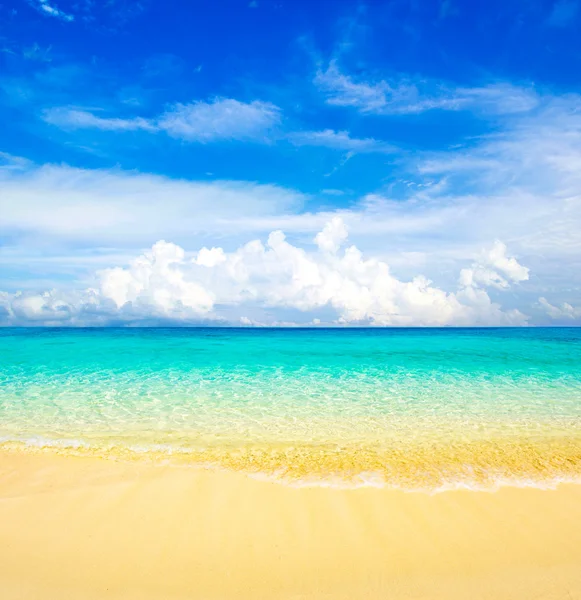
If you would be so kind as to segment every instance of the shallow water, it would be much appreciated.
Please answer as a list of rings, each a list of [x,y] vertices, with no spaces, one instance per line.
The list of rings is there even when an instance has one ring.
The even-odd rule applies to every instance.
[[[216,466],[241,470],[297,484],[353,485],[389,485],[411,489],[441,489],[455,486],[544,485],[581,478],[581,329],[0,329],[0,440],[5,448],[37,451],[48,447],[60,452]]]

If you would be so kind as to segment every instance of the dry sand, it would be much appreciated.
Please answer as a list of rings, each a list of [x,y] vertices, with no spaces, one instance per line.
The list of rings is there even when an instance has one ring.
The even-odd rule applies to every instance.
[[[504,488],[495,493],[456,491],[431,495],[376,489],[341,490],[317,488],[298,489],[251,479],[241,474],[61,456],[0,453],[0,596],[1,600],[168,599],[319,599],[512,599],[581,599],[581,486],[563,485],[554,490]]]

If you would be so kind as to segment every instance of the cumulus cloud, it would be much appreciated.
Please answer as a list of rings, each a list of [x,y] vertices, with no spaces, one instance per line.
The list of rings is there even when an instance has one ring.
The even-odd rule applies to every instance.
[[[149,119],[140,117],[126,118],[111,118],[103,117],[88,111],[71,107],[57,107],[45,110],[42,116],[46,122],[64,128],[74,129],[91,128],[112,131],[130,131],[141,130],[151,132],[164,132],[173,137],[189,141],[206,142],[222,139],[233,140],[266,139],[266,132],[280,121],[280,109],[271,103],[259,101],[245,103],[234,99],[217,98],[209,102],[198,101],[188,104],[177,104],[170,107],[162,114],[157,117]]]
[[[547,313],[548,316],[555,320],[572,320],[581,319],[581,306],[576,307],[566,302],[563,303],[559,306],[551,305],[545,297],[539,297],[539,304],[543,310]]]
[[[581,99],[577,94],[557,95],[546,94],[537,97],[538,105],[533,111],[504,112],[495,132],[441,152],[414,152],[398,159],[401,178],[390,179],[390,185],[354,200],[349,193],[332,207],[328,195],[345,193],[345,189],[322,190],[321,195],[300,193],[280,186],[231,181],[200,182],[180,180],[117,169],[100,170],[76,169],[63,165],[37,166],[26,160],[0,153],[0,234],[5,242],[0,248],[0,270],[5,274],[0,289],[28,289],[41,284],[37,273],[43,273],[43,287],[52,287],[62,277],[87,279],[95,266],[121,264],[159,239],[169,240],[185,248],[221,246],[224,254],[251,238],[265,239],[270,231],[283,229],[294,244],[313,237],[336,216],[348,227],[351,244],[387,263],[400,281],[412,281],[419,271],[435,282],[438,289],[455,290],[462,270],[460,288],[485,289],[494,300],[510,285],[511,293],[500,296],[531,315],[532,322],[547,323],[550,317],[537,299],[545,296],[556,308],[568,303],[575,308],[581,287],[581,123],[578,107]],[[510,268],[492,267],[479,253],[494,240],[501,240],[535,274],[528,279],[515,280]],[[214,261],[220,255],[201,255],[200,261]],[[248,312],[247,317],[257,322],[262,318]],[[98,248],[95,261],[87,255]]]
[[[335,217],[325,225],[322,231],[317,234],[315,238],[315,242],[322,251],[333,253],[337,252],[342,244],[348,239],[348,232],[344,222],[340,217]]]
[[[185,263],[185,250],[174,244],[159,240],[149,251],[132,261],[128,268],[119,267],[105,270],[100,274],[100,289],[102,296],[112,300],[119,309],[129,303],[136,307],[143,306],[147,311],[150,307],[154,313],[167,315],[181,311],[203,314],[207,313],[212,309],[214,302],[213,295],[207,291],[197,282],[187,277],[186,271],[180,267]]]
[[[283,187],[232,181],[197,182],[117,170],[87,170],[58,165],[35,166],[22,159],[5,157],[7,168],[0,168],[0,232],[5,242],[0,248],[0,270],[4,275],[0,289],[16,290],[58,286],[62,277],[89,280],[93,269],[122,263],[159,239],[170,240],[185,248],[207,245],[211,254],[200,253],[200,264],[220,260],[220,254],[212,250],[212,244],[228,251],[251,238],[264,238],[272,230],[283,229],[294,242],[313,238],[333,217],[340,217],[357,247],[387,262],[398,278],[412,280],[419,271],[438,283],[438,287],[454,290],[461,270],[481,261],[480,250],[499,238],[535,272],[534,282],[524,281],[515,291],[517,305],[527,313],[541,295],[551,295],[558,304],[581,285],[579,256],[581,208],[579,171],[573,169],[581,154],[571,134],[576,130],[567,119],[568,137],[559,130],[560,146],[544,143],[543,127],[537,128],[537,137],[547,152],[537,149],[527,135],[509,151],[506,139],[493,142],[502,148],[490,150],[498,167],[485,172],[481,166],[467,169],[469,179],[489,178],[478,192],[457,195],[449,187],[458,170],[446,173],[445,179],[422,187],[414,184],[408,199],[394,199],[387,194],[369,194],[350,206],[306,212],[305,207],[314,207],[314,198]],[[499,278],[491,288],[492,296],[506,288]],[[503,270],[495,270],[501,279],[514,283]],[[484,275],[482,265],[477,269],[476,280]],[[543,187],[547,178],[551,179],[549,189]]]
[[[91,325],[108,324],[112,322],[114,306],[96,290],[88,289],[80,292],[49,290],[41,293],[25,292],[18,292],[11,294],[0,292],[0,324],[5,325],[42,325],[49,326],[90,324]]]
[[[528,318],[518,310],[504,310],[489,297],[485,287],[527,279],[528,270],[507,254],[506,247],[497,241],[473,269],[486,268],[487,276],[464,276],[457,291],[446,291],[434,286],[426,277],[419,275],[407,282],[394,276],[386,262],[373,257],[366,257],[354,244],[342,249],[348,238],[346,224],[336,216],[314,238],[317,249],[311,250],[290,244],[281,230],[271,232],[265,245],[259,240],[252,240],[230,253],[218,247],[188,253],[176,244],[160,241],[125,267],[106,268],[97,274],[97,286],[77,293],[65,293],[54,290],[39,294],[3,294],[0,298],[3,314],[0,318],[5,324],[42,323],[99,324],[107,321],[138,322],[157,318],[177,322],[231,322],[223,314],[226,306],[235,321],[247,325],[258,322],[247,317],[249,310],[291,309],[305,314],[304,323],[322,322],[321,311],[330,310],[334,316],[330,321],[335,324],[361,324],[381,326],[430,325],[525,325]],[[275,324],[281,321],[271,319],[261,324]]]
[[[507,256],[507,249],[506,245],[497,239],[488,251],[482,253],[481,257],[469,268],[461,270],[459,282],[464,287],[494,287],[500,289],[507,289],[512,283],[516,283],[528,280],[529,276],[529,269],[519,264],[515,258]]]
[[[213,247],[209,249],[205,247],[199,251],[195,260],[196,264],[207,267],[214,267],[219,264],[224,262],[227,260],[226,255],[223,249],[218,247]]]

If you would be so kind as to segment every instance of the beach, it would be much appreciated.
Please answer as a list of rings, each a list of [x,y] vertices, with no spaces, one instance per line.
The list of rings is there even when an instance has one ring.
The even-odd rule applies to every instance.
[[[581,330],[387,330],[319,331],[187,329],[17,330],[0,330],[0,599],[5,600],[296,600],[581,599]]]
[[[581,600],[581,0],[462,2],[458,0],[237,0],[174,2],[147,0],[0,0],[0,600]]]
[[[3,452],[0,456],[0,597],[6,600],[27,599],[59,600],[196,598],[213,599],[385,598],[562,599],[581,598],[581,486],[569,484],[551,490],[505,487],[493,492],[461,490],[432,494],[375,488],[341,489],[327,487],[293,487],[228,471],[58,455],[54,453]]]

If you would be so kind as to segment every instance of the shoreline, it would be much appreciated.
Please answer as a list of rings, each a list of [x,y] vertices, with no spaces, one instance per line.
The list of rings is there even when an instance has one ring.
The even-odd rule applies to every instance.
[[[467,441],[414,443],[404,440],[382,446],[371,444],[344,445],[317,443],[238,444],[224,443],[194,447],[183,447],[166,444],[145,444],[140,446],[110,442],[106,445],[79,440],[36,437],[18,440],[0,439],[0,455],[48,456],[93,459],[124,463],[142,463],[152,467],[167,466],[242,474],[250,478],[296,488],[325,488],[343,490],[370,488],[430,494],[464,490],[480,492],[494,492],[505,487],[528,488],[551,490],[562,484],[581,484],[581,441],[577,436],[569,437],[558,436],[532,441],[515,438]]]
[[[466,490],[444,491],[437,494],[411,493],[383,488],[336,489],[321,487],[292,487],[253,478],[240,473],[37,453],[0,452],[0,596],[8,600],[41,598],[48,600],[113,598],[117,600],[192,599],[348,599],[359,598],[422,599],[467,598],[482,599],[581,598],[581,485],[561,484],[555,490],[504,487],[492,493]]]

